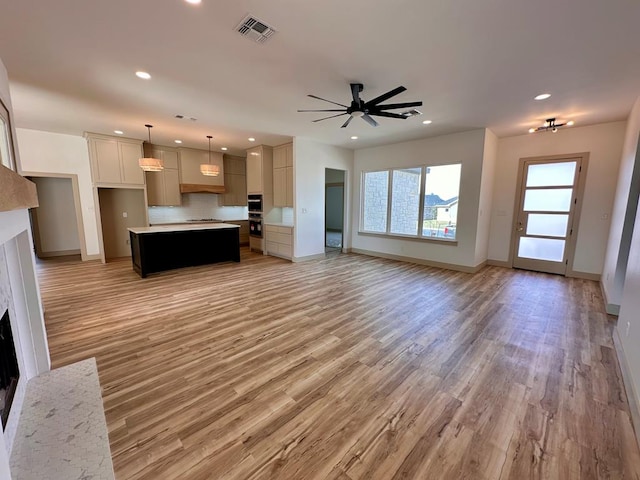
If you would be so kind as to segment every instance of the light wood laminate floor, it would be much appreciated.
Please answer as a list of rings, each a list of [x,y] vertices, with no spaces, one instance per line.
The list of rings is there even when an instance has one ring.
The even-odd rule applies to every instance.
[[[241,262],[177,270],[140,279],[126,260],[112,263],[47,261],[38,265],[53,367],[96,356],[117,479],[343,479],[640,479],[640,456],[630,421],[629,409],[611,337],[612,324],[604,312],[599,287],[595,282],[492,267],[473,275],[358,255],[339,255],[323,260],[296,264],[243,251]]]

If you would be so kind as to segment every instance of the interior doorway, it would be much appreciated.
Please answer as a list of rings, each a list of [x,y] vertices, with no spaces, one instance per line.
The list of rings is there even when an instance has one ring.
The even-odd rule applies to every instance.
[[[29,210],[35,254],[40,259],[65,256],[77,256],[84,259],[84,233],[79,202],[79,196],[76,179],[72,177],[58,176],[35,176],[30,175],[26,177],[36,185],[39,206]]]
[[[331,169],[327,168],[325,171],[325,253],[337,252],[341,252],[344,244],[344,208],[345,202],[344,198],[345,186],[345,178],[346,172],[342,170]]]
[[[516,268],[565,275],[572,270],[578,228],[580,208],[586,175],[587,154],[527,159],[521,159],[519,173],[519,185],[514,218],[514,228],[512,242],[513,259],[511,264]]]
[[[98,188],[99,207],[105,260],[131,256],[130,238],[128,228],[133,227],[139,227],[148,225],[147,219],[145,198],[143,189],[110,188]]]

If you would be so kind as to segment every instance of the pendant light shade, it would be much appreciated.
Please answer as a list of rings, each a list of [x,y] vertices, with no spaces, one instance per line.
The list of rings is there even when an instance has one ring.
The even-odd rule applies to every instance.
[[[139,164],[140,168],[144,171],[158,172],[164,169],[163,161],[152,157],[148,157],[144,157],[139,159]],[[149,144],[151,144],[150,129],[154,126],[147,124],[144,126],[148,128],[148,138]]]
[[[207,135],[209,147],[208,145],[208,164],[200,164],[200,170],[203,175],[208,176],[219,176],[220,172],[220,168],[219,165],[211,164],[211,142],[212,136]]]

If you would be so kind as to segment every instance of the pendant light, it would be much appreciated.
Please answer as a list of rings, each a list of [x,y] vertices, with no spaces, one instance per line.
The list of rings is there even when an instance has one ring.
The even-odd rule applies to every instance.
[[[208,176],[218,176],[220,173],[220,169],[219,165],[211,164],[211,139],[214,138],[210,135],[207,135],[208,141],[208,163],[200,165],[200,170],[203,175]]]
[[[143,171],[147,171],[156,172],[164,170],[163,160],[150,157],[144,157],[139,159],[139,165]],[[145,126],[148,130],[148,142],[150,146],[151,144],[150,129],[154,127],[152,125],[146,124]]]

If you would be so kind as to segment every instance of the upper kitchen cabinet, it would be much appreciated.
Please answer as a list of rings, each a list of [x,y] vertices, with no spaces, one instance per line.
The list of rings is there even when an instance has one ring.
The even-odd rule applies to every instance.
[[[143,156],[142,140],[122,138],[90,133],[85,133],[88,143],[93,182],[98,185],[105,185],[144,186],[145,182],[144,173],[138,164],[138,160]]]
[[[164,164],[164,169],[159,172],[146,172],[147,190],[147,198],[149,206],[177,206],[181,205],[181,199],[179,173],[179,162],[177,149],[153,145],[145,144],[145,154],[162,160]]]
[[[207,151],[188,148],[178,148],[181,182],[180,189],[182,193],[202,192],[217,193],[225,193],[223,155],[218,152],[211,152],[211,164],[219,165],[220,173],[218,176],[206,176],[201,173],[200,168],[200,164],[209,163],[209,152]]]
[[[247,194],[256,194],[271,195],[273,192],[273,148],[262,145],[247,150]]]
[[[291,143],[273,148],[273,187],[274,201],[273,203],[275,207],[293,207],[293,144]]]
[[[226,193],[218,197],[218,206],[247,206],[247,200],[246,167],[246,159],[242,157],[238,157],[224,154],[224,181]]]

